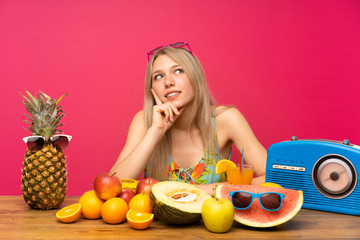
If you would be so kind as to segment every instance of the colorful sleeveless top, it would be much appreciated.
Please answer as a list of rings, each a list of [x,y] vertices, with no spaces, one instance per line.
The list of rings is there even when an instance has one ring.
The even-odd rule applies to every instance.
[[[215,174],[215,168],[216,164],[219,160],[223,159],[221,155],[220,150],[218,143],[216,143],[219,151],[219,155],[214,151],[205,150],[205,152],[203,156],[200,160],[195,166],[188,168],[182,168],[177,165],[173,160],[171,156],[169,156],[169,180],[186,182],[193,184],[207,184],[219,182],[226,182],[226,178],[225,173]],[[215,119],[212,116],[212,121],[215,133],[215,137],[216,135]],[[230,159],[232,148],[231,146],[229,154],[228,159]],[[206,154],[208,154],[208,159],[206,159]]]

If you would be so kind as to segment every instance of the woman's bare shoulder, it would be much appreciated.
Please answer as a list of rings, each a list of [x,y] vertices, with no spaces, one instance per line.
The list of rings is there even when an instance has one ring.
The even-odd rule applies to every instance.
[[[234,106],[232,105],[229,105],[225,106],[216,106],[215,109],[215,117],[221,119],[236,116],[242,116],[241,112]]]
[[[131,126],[135,126],[137,127],[141,126],[145,126],[145,115],[143,110],[141,110],[137,112],[134,116],[131,123]]]
[[[234,106],[218,106],[215,110],[215,118],[217,127],[221,128],[232,129],[240,125],[247,124],[247,122],[245,118],[241,112]]]
[[[134,116],[134,120],[135,118],[138,119],[136,118],[144,119],[145,113],[144,115],[144,110],[142,110],[138,111]]]

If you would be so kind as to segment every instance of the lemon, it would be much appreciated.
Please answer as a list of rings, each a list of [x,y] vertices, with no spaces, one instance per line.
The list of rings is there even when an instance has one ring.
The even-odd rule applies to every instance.
[[[262,184],[261,185],[261,186],[270,187],[284,188],[280,185],[275,183],[270,182],[266,182]]]

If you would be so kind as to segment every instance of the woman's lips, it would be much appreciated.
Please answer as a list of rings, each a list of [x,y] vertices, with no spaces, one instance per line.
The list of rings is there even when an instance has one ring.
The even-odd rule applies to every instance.
[[[172,99],[178,96],[181,92],[179,91],[176,91],[168,93],[164,96],[168,99]]]

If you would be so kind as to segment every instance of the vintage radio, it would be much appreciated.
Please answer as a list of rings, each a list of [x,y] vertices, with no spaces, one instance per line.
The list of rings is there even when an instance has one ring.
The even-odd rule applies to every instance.
[[[360,187],[357,173],[360,171],[360,146],[354,145],[347,140],[342,142],[327,140],[303,139],[302,140],[292,137],[290,141],[286,141],[273,144],[269,147],[266,170],[266,182],[272,182],[280,184],[285,188],[294,189],[303,191],[304,199],[303,208],[333,212],[354,215],[360,215]]]

